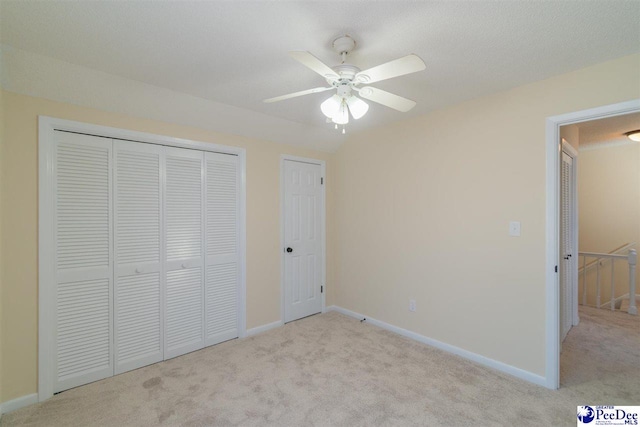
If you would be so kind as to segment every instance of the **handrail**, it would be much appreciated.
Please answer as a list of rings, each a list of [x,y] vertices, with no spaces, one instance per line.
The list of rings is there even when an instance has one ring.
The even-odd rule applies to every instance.
[[[600,258],[613,258],[624,259],[628,258],[628,254],[603,253],[587,252],[579,252],[579,256],[593,257]]]
[[[587,257],[592,257],[596,258],[595,263],[597,269],[596,284],[596,307],[600,308],[605,304],[601,304],[600,267],[602,259],[611,259],[611,297],[609,302],[611,310],[615,310],[615,305],[616,301],[615,294],[615,288],[614,263],[616,259],[626,259],[629,266],[629,303],[628,314],[637,315],[636,299],[635,298],[637,253],[635,249],[630,249],[626,255],[613,253],[579,252],[578,255],[583,257],[583,265],[582,269],[583,279],[583,305],[586,305],[587,297],[587,273],[588,269],[586,261]]]
[[[617,254],[621,252],[626,250],[635,248],[636,244],[636,242],[631,242],[620,246],[614,249],[607,254]],[[595,266],[595,264],[599,262],[598,258],[593,260],[587,263],[580,268],[578,269],[578,273],[582,272],[584,269],[589,270]],[[579,253],[579,257],[580,256],[584,253]]]

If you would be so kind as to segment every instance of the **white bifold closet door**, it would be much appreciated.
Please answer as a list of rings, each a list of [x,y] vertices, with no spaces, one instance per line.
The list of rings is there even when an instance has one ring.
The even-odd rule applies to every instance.
[[[51,362],[55,373],[54,393],[177,356],[239,336],[239,310],[241,269],[240,246],[240,180],[238,156],[99,137],[55,130],[52,167],[53,173],[53,231],[55,283],[54,299],[47,308],[53,312],[53,346],[56,355]]]
[[[204,218],[203,152],[194,150],[165,147],[165,228],[166,232],[165,255],[166,280],[165,305],[166,309],[165,326],[165,359],[187,353],[204,347],[204,266],[203,257]]]
[[[205,153],[206,175],[206,284],[205,308],[206,324],[206,345],[211,345],[234,338],[238,336],[238,298],[240,270],[239,255],[239,199],[238,156],[213,153]]]
[[[112,309],[113,269],[112,222],[112,139],[56,131],[54,138],[54,207],[55,286],[53,306],[55,327],[53,337],[55,353],[54,360],[54,393],[113,375]]]
[[[163,147],[155,145],[114,140],[114,209],[115,249],[114,318],[115,370],[116,374],[163,360],[162,283],[162,208],[161,163]]]

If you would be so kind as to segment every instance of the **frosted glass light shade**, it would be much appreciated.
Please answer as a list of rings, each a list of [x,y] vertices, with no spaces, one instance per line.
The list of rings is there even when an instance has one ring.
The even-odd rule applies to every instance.
[[[338,111],[341,105],[342,100],[338,95],[334,94],[333,96],[324,101],[321,105],[321,110],[324,115],[329,118],[333,118],[333,117]]]
[[[339,108],[338,109],[332,118],[332,121],[337,124],[347,124],[349,121],[349,112],[348,107],[345,101],[343,100],[340,104]]]
[[[346,101],[348,105],[350,111],[354,119],[358,119],[364,116],[367,112],[369,108],[368,104],[362,100],[354,96],[350,96]]]
[[[638,142],[640,142],[640,130],[637,130],[633,131],[626,133],[627,137],[632,140]]]

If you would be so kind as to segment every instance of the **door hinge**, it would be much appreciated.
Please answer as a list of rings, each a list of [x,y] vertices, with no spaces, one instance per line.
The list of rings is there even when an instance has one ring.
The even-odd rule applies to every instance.
[[[321,177],[321,185],[323,185],[324,179],[325,178]]]
[[[323,287],[321,284],[321,293],[323,293]]]
[[[559,272],[558,271],[558,267],[556,264],[555,269],[555,273]]]

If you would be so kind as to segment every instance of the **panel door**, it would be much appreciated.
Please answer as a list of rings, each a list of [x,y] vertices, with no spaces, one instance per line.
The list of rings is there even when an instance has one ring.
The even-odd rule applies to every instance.
[[[291,321],[321,312],[322,308],[321,286],[322,276],[322,232],[321,221],[323,209],[321,182],[321,165],[285,160],[284,165],[284,185],[285,273],[285,322]]]
[[[114,227],[115,231],[114,324],[115,370],[116,374],[163,360],[163,331],[161,295],[163,273],[161,268],[162,224],[161,158],[163,151],[162,146],[124,141],[114,141]]]
[[[211,345],[237,337],[239,333],[239,280],[240,276],[239,237],[239,195],[238,156],[213,153],[205,153],[206,187],[206,258],[205,295],[206,345]]]
[[[573,299],[574,293],[572,287],[574,281],[572,264],[575,252],[573,246],[573,233],[575,232],[573,223],[574,213],[574,197],[575,185],[573,177],[573,158],[564,152],[562,152],[561,171],[561,215],[560,248],[561,257],[560,264],[560,319],[561,339],[563,342],[573,324],[573,317],[574,309],[573,305],[578,302]]]
[[[55,164],[54,193],[55,296],[54,323],[55,375],[54,392],[60,391],[101,379],[113,375],[112,291],[113,269],[112,226],[112,141],[106,138],[56,131],[54,139]]]
[[[165,294],[165,359],[173,357],[202,348],[204,344],[204,280],[203,243],[204,236],[203,215],[204,211],[203,152],[193,150],[165,147],[165,192],[164,209],[165,235],[165,267],[166,271]]]

